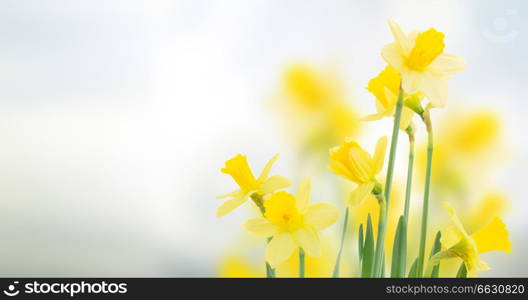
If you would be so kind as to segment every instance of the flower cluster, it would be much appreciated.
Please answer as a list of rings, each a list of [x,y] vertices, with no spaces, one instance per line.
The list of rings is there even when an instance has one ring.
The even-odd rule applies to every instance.
[[[438,158],[433,159],[433,125],[430,109],[446,107],[448,95],[448,79],[466,68],[466,63],[461,57],[445,53],[444,34],[433,28],[420,32],[416,31],[406,34],[396,22],[388,21],[394,40],[382,48],[381,56],[387,64],[382,71],[368,82],[367,90],[374,96],[376,112],[363,117],[362,121],[373,121],[392,117],[393,124],[390,141],[386,135],[379,138],[371,155],[354,138],[329,134],[336,129],[319,131],[331,137],[317,146],[329,150],[327,169],[355,186],[345,200],[344,224],[332,276],[339,277],[343,246],[348,234],[349,210],[354,209],[370,197],[375,197],[379,211],[374,225],[370,213],[367,222],[361,224],[358,233],[358,275],[365,277],[385,277],[390,267],[390,277],[438,277],[440,265],[447,259],[459,259],[460,265],[456,277],[476,276],[477,272],[490,268],[480,257],[481,253],[492,251],[512,252],[505,223],[493,212],[485,212],[488,222],[469,235],[451,204],[443,203],[451,218],[452,226],[437,231],[436,237],[430,238],[429,208],[432,183],[442,185],[433,179],[432,165]],[[231,176],[238,186],[238,190],[217,198],[230,198],[218,208],[217,217],[225,215],[251,198],[260,211],[260,217],[250,219],[242,225],[248,232],[267,240],[265,255],[267,277],[275,277],[276,269],[287,262],[296,252],[299,257],[299,277],[305,276],[305,256],[319,257],[322,249],[320,231],[334,224],[339,214],[336,205],[323,202],[310,204],[310,179],[302,179],[295,194],[285,191],[291,184],[289,179],[280,175],[269,176],[270,170],[278,155],[272,158],[258,178],[255,178],[244,155],[239,154],[226,162],[222,172]],[[286,92],[300,110],[313,114],[323,113],[324,127],[328,129],[337,107],[345,107],[342,95],[335,86],[305,66],[297,65],[290,69],[286,77]],[[415,148],[414,144],[419,132],[414,120],[415,116],[423,124],[427,141],[420,164],[424,169],[422,212],[420,216],[420,235],[415,238],[409,234],[408,225],[410,221]],[[401,215],[396,222],[388,217],[389,211],[395,209],[391,204],[393,180],[400,133],[409,136],[409,151],[403,212],[391,214]],[[466,144],[478,144],[483,134],[468,130],[442,138],[442,145],[451,143],[456,147],[469,149]],[[395,228],[392,249],[386,250],[387,228]],[[416,259],[408,259],[410,239],[418,245]],[[355,126],[353,117],[339,120],[350,120],[343,127],[347,133]],[[329,147],[327,141],[331,141],[340,146]],[[380,178],[385,165],[385,178]],[[443,171],[442,165],[437,169]]]

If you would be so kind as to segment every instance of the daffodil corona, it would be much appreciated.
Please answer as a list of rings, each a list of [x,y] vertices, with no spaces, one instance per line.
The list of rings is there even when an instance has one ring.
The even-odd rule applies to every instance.
[[[330,150],[330,162],[329,169],[336,174],[359,185],[351,194],[347,204],[356,205],[362,202],[373,190],[377,182],[375,176],[382,170],[387,146],[387,137],[382,137],[377,141],[374,157],[367,152],[356,142],[349,139],[345,140],[343,144]]]
[[[272,237],[267,247],[265,255],[267,262],[274,268],[280,265],[288,259],[294,253],[297,248],[301,248],[309,256],[316,257],[320,255],[320,244],[318,231],[319,231],[333,224],[337,220],[338,214],[337,208],[333,204],[325,203],[309,204],[310,196],[310,180],[304,180],[299,186],[296,196],[284,191],[280,191],[272,194],[270,198],[264,201],[265,211],[264,218],[257,218],[248,220],[243,226],[250,232],[256,235],[264,238],[268,238]]]
[[[221,205],[217,212],[217,217],[221,217],[230,212],[248,200],[251,196],[256,195],[262,197],[275,191],[289,187],[291,184],[289,180],[285,177],[280,175],[276,175],[269,177],[269,173],[273,164],[278,159],[278,154],[273,157],[266,165],[258,178],[255,178],[247,162],[247,159],[245,155],[239,154],[225,162],[225,167],[221,169],[222,172],[231,176],[238,185],[240,189],[225,195],[218,196],[216,199],[231,198]]]

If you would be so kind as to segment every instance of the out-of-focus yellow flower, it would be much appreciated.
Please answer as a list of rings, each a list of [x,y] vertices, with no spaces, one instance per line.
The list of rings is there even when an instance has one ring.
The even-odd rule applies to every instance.
[[[258,268],[249,261],[241,256],[233,255],[229,255],[222,260],[218,272],[218,276],[224,278],[249,278],[264,277],[264,267]]]
[[[319,154],[348,136],[355,135],[358,131],[360,124],[358,114],[350,104],[344,91],[344,85],[336,74],[305,64],[299,63],[288,66],[284,74],[282,85],[282,90],[278,98],[281,102],[276,103],[277,108],[283,115],[283,119],[286,123],[287,131],[290,135],[289,140],[296,141],[304,153]]]
[[[447,80],[453,75],[463,70],[466,65],[465,61],[459,56],[444,53],[444,34],[432,28],[424,32],[412,32],[408,35],[404,33],[400,27],[396,22],[389,20],[389,24],[395,41],[385,46],[382,51],[382,55],[386,62],[401,74],[403,90],[409,94],[420,92],[424,94],[429,100],[433,107],[441,107],[445,106],[447,95]]]
[[[376,107],[377,113],[365,116],[361,120],[370,121],[378,120],[384,117],[391,117],[394,115],[396,104],[398,99],[401,79],[399,72],[390,66],[388,66],[383,70],[374,78],[370,80],[367,89],[370,92],[376,97]],[[400,129],[406,130],[412,121],[414,113],[411,109],[404,105],[400,122]],[[419,93],[411,96],[420,98]],[[405,99],[410,95],[404,95]]]
[[[467,220],[467,228],[470,230],[474,230],[478,228],[482,227],[483,224],[488,224],[491,220],[505,212],[509,204],[508,200],[505,195],[497,191],[490,191],[483,195],[471,210],[466,216],[465,220]]]
[[[490,173],[493,163],[503,151],[501,144],[501,123],[499,115],[495,111],[482,109],[464,110],[459,108],[448,116],[436,126],[437,134],[433,156],[432,183],[437,192],[460,192],[472,187],[468,180],[479,181]],[[417,151],[417,169],[424,173],[426,161],[425,148],[428,146],[424,143],[418,147],[422,150]]]
[[[382,137],[377,141],[375,152],[373,157],[354,141],[347,138],[341,146],[330,149],[330,162],[329,169],[336,174],[359,185],[351,194],[349,198],[348,204],[352,205],[356,205],[360,203],[371,193],[377,182],[375,176],[382,170],[387,144],[387,137]]]
[[[320,244],[318,231],[319,231],[333,224],[338,219],[338,210],[334,205],[327,203],[320,203],[309,205],[310,195],[310,180],[303,180],[299,186],[298,191],[296,196],[283,191],[277,192],[264,202],[265,212],[265,218],[259,218],[251,219],[244,223],[244,227],[250,232],[265,238],[272,237],[266,249],[265,257],[267,262],[273,267],[279,266],[291,256],[297,248],[302,248],[308,256],[312,256],[316,257],[320,255]]]
[[[477,271],[490,269],[488,265],[480,259],[479,254],[491,251],[498,251],[511,252],[511,243],[508,237],[508,232],[504,223],[499,217],[495,217],[489,224],[471,235],[467,233],[457,215],[454,208],[445,201],[444,206],[452,218],[453,225],[442,231],[441,243],[446,249],[434,255],[431,259],[433,263],[442,259],[458,257],[463,260],[468,271],[468,275],[472,277],[476,276]]]
[[[266,165],[258,178],[255,178],[247,162],[247,159],[245,155],[239,154],[225,162],[225,167],[220,171],[231,176],[238,185],[240,189],[225,195],[218,196],[216,199],[231,198],[222,204],[217,211],[217,217],[223,216],[239,206],[249,199],[252,194],[256,193],[261,196],[266,195],[278,190],[289,187],[292,183],[286,177],[279,175],[268,177],[272,166],[278,157],[278,154],[273,157]]]

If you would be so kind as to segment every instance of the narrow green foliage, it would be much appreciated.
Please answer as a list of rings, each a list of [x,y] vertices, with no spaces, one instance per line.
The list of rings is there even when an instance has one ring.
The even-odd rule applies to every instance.
[[[456,278],[467,278],[467,271],[466,267],[464,263],[461,263],[461,264],[457,273]]]
[[[359,230],[358,233],[358,249],[359,263],[361,263],[363,255],[364,245],[363,225],[364,224],[360,224]]]
[[[404,278],[405,276],[406,261],[407,243],[407,227],[405,217],[401,216],[398,223],[394,242],[393,247],[392,258],[391,277],[396,278]]]
[[[408,278],[416,278],[417,276],[417,270],[418,258],[416,258],[410,268],[409,275],[408,273]]]
[[[362,277],[372,277],[373,268],[374,250],[375,252],[374,245],[374,238],[373,231],[372,222],[370,214],[368,216],[366,233],[364,247],[363,246],[362,269]]]
[[[344,244],[346,236],[347,229],[348,227],[349,209],[347,206],[346,210],[344,222],[342,231],[341,242],[340,246],[336,260],[333,272],[333,277],[335,278],[339,277],[340,262]]]
[[[435,238],[432,250],[431,251],[430,258],[432,257],[441,250],[441,233],[442,232],[438,231],[435,237]],[[440,269],[440,262],[437,263],[437,264],[433,266],[430,276],[432,278],[438,278]]]
[[[265,263],[266,269],[266,277],[269,278],[274,278],[275,276],[275,269],[271,267],[271,265],[267,262]],[[267,239],[267,243],[269,244],[272,239],[272,237],[271,237]]]

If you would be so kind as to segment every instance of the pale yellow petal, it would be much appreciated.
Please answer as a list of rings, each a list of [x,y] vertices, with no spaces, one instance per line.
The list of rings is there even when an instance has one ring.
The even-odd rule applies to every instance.
[[[381,54],[386,63],[388,64],[395,69],[399,71],[401,71],[404,67],[404,58],[402,54],[399,49],[399,46],[395,43],[390,43],[392,44],[385,45],[382,49],[382,50]]]
[[[267,246],[265,254],[266,261],[274,268],[280,265],[286,261],[295,251],[296,247],[294,240],[289,232],[284,232],[276,235],[272,238],[270,242]]]
[[[441,243],[444,248],[449,248],[456,244],[457,243],[462,239],[465,237],[460,233],[460,231],[455,225],[451,225],[451,226],[441,230]]]
[[[275,175],[271,177],[270,177],[263,182],[260,186],[258,190],[261,194],[266,194],[274,192],[278,190],[286,188],[290,186],[291,186],[291,181],[287,178],[285,176],[279,175]]]
[[[374,174],[378,174],[381,170],[383,167],[386,152],[388,140],[386,136],[383,136],[377,141],[375,149],[374,158],[373,156],[374,164]]]
[[[406,69],[401,71],[402,81],[402,87],[406,94],[413,94],[420,91],[422,87],[422,82],[424,78],[424,74],[419,72],[408,70]]]
[[[350,193],[348,204],[352,206],[358,206],[362,204],[364,200],[366,200],[372,191],[375,185],[376,184],[372,181],[368,182],[360,185],[354,190]]]
[[[387,116],[386,115],[385,113],[375,113],[377,114],[372,114],[361,117],[360,121],[374,121],[382,119],[382,118]]]
[[[461,237],[469,237],[456,213],[455,209],[447,202],[443,202],[442,204],[443,206],[451,216],[451,221],[453,222],[454,226],[452,230],[454,234],[456,234]]]
[[[216,199],[231,198],[235,197],[239,197],[243,194],[242,190],[237,190],[230,193],[222,195],[217,196]]]
[[[317,233],[314,229],[309,226],[304,227],[299,229],[295,231],[292,235],[297,245],[304,250],[307,255],[314,257],[320,256],[320,244],[319,237]]]
[[[456,55],[448,54],[441,54],[428,66],[427,70],[435,76],[442,77],[446,79],[453,75],[454,75],[462,71],[466,68],[466,64],[465,60],[461,57]]]
[[[429,100],[432,106],[437,108],[441,108],[445,106],[447,101],[448,87],[446,79],[438,78],[430,76],[425,76],[422,81],[422,85],[421,89],[424,94]]]
[[[400,122],[400,129],[405,131],[410,125],[412,121],[414,115],[414,111],[407,107],[403,107],[403,109]]]
[[[504,251],[510,253],[511,251],[511,243],[508,236],[508,232],[504,223],[499,217],[495,217],[491,223],[474,233],[472,237],[476,242],[479,253],[482,253],[492,251]]]
[[[401,53],[405,56],[409,54],[412,49],[413,45],[413,43],[407,36],[396,22],[392,20],[389,20],[388,22],[392,33],[396,43],[400,48]]]
[[[279,156],[278,152],[265,166],[258,178],[259,183],[260,182],[263,182],[268,177],[271,170],[272,166]]]
[[[349,167],[361,183],[369,181],[375,174],[374,164],[373,160],[368,152],[359,147],[354,147],[349,150]]]
[[[335,223],[339,215],[338,209],[335,205],[328,203],[320,202],[309,206],[306,213],[304,217],[304,222],[310,225],[316,229],[321,230]]]
[[[246,221],[243,225],[243,227],[248,231],[260,237],[266,238],[275,235],[277,232],[277,227],[271,223],[267,220],[262,218],[256,218]]]
[[[306,178],[306,179],[302,180],[300,184],[299,185],[296,197],[297,201],[296,204],[297,208],[300,212],[304,212],[307,208],[310,200],[310,194],[311,184],[310,179]]]
[[[238,207],[242,204],[247,200],[249,196],[248,195],[244,195],[239,197],[228,200],[221,205],[217,211],[216,215],[217,217],[221,217],[225,215]]]

